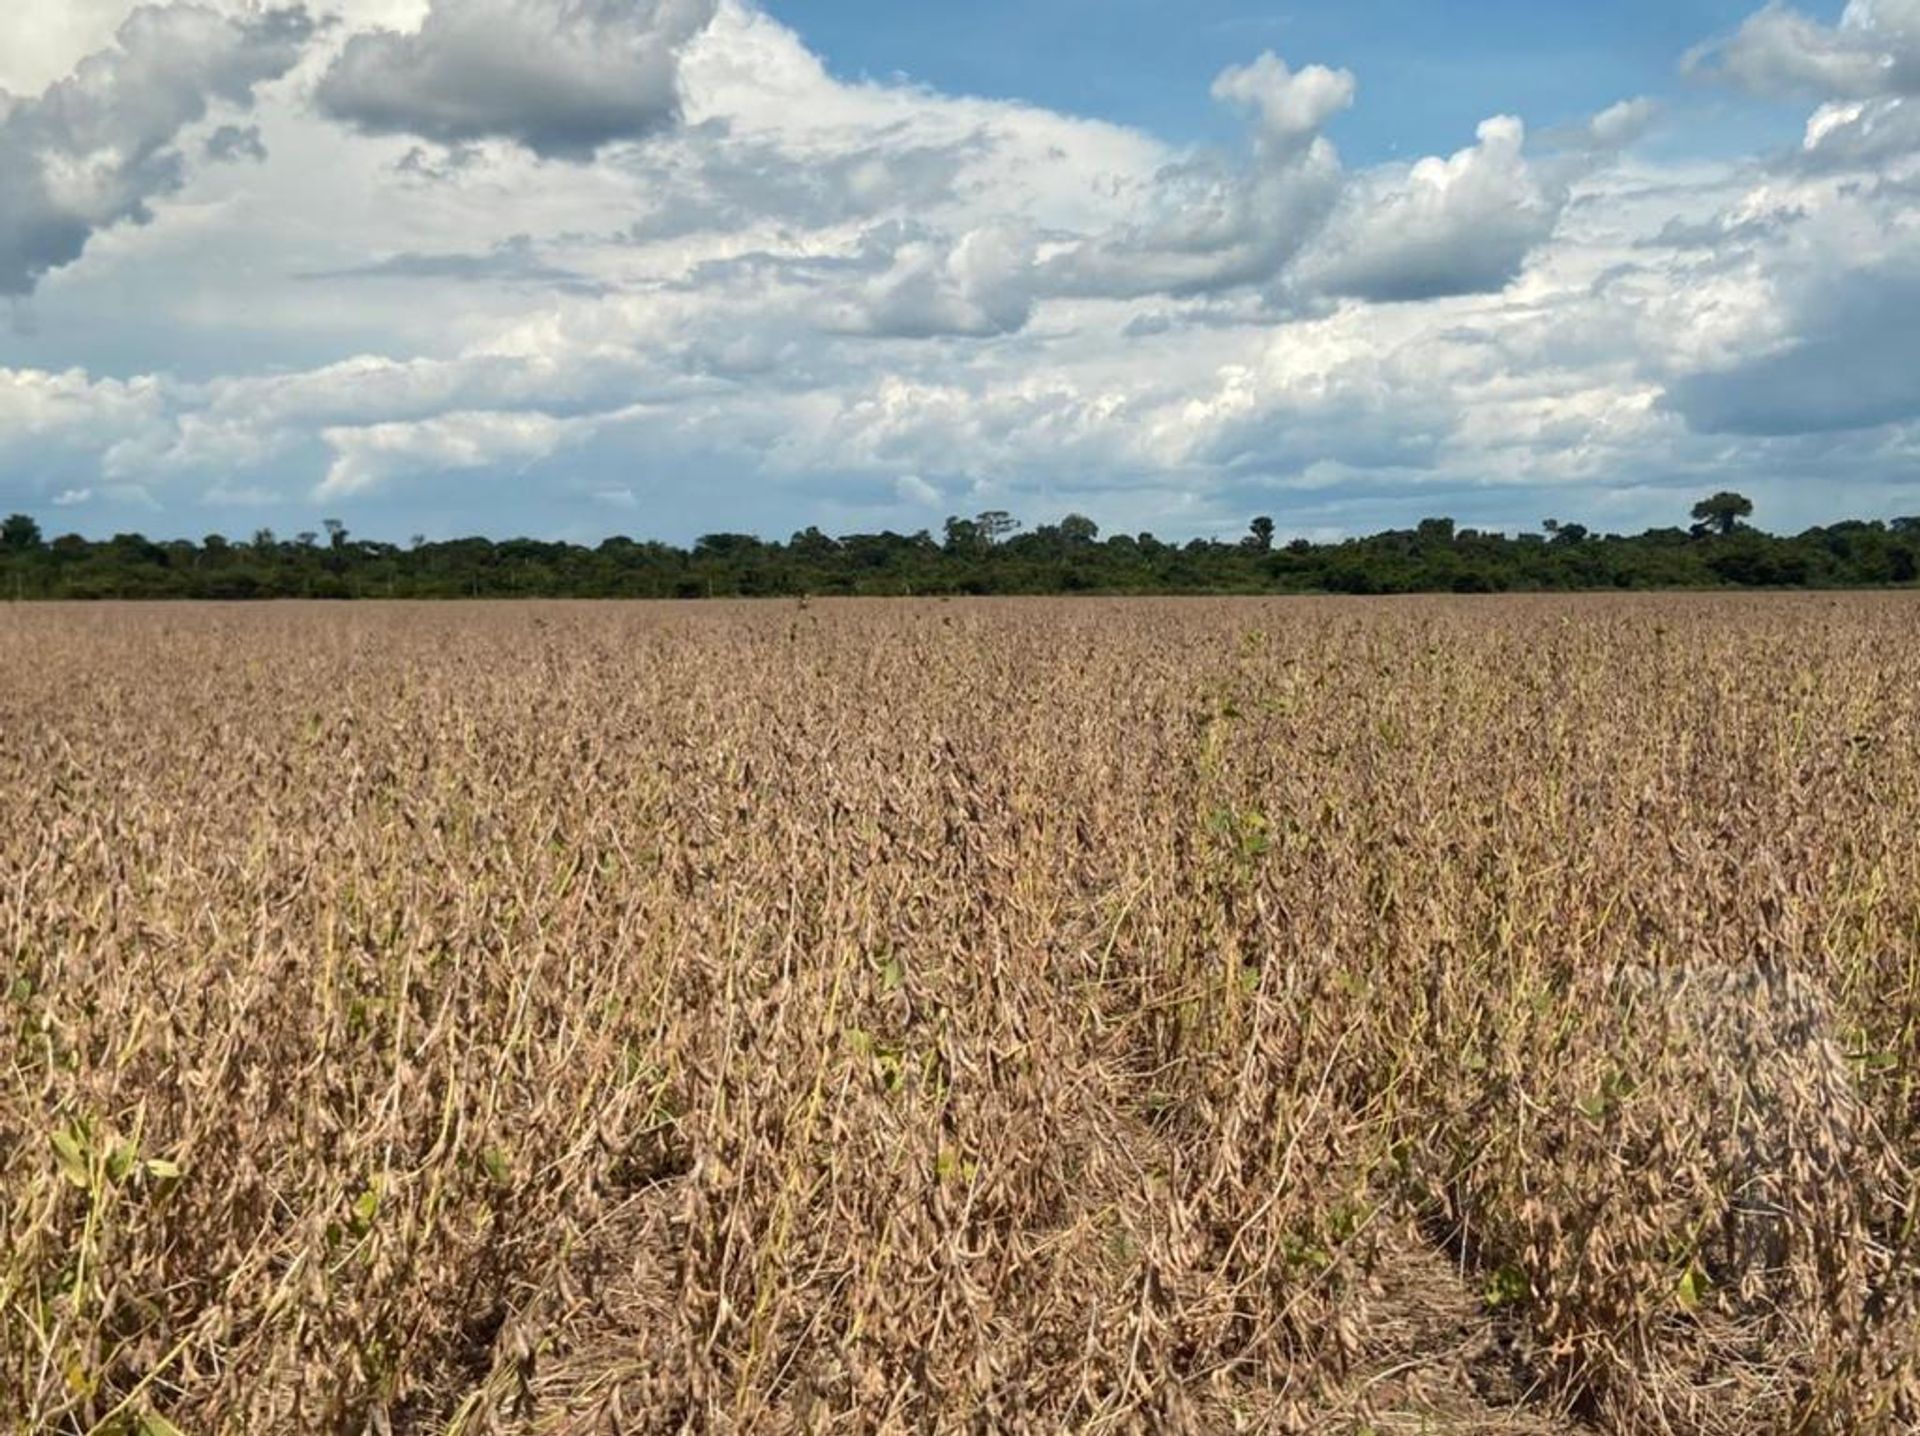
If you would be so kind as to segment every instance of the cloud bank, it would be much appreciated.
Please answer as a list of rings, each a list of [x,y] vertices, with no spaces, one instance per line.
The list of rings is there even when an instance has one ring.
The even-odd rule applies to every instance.
[[[219,103],[244,106],[260,83],[283,75],[296,63],[314,27],[300,7],[230,17],[197,4],[136,9],[119,28],[112,47],[87,57],[76,70],[38,97],[22,100],[0,95],[0,294],[26,295],[44,274],[79,257],[93,232],[119,222],[147,223],[152,199],[176,191],[184,182],[185,158],[175,146],[181,132]]]
[[[1398,162],[1353,164],[1332,137],[1367,97],[1365,74],[1261,52],[1223,69],[1205,94],[1234,127],[1219,145],[1185,146],[1097,118],[833,75],[790,28],[741,0],[334,0],[326,14],[212,0],[134,10],[109,42],[38,93],[0,99],[0,287],[21,305],[0,343],[0,506],[60,510],[61,523],[179,528],[311,527],[323,510],[367,531],[598,533],[626,521],[681,539],[708,528],[935,527],[945,511],[1092,512],[1109,529],[1236,533],[1258,511],[1317,536],[1449,512],[1479,526],[1518,527],[1553,511],[1603,528],[1666,521],[1731,474],[1782,523],[1850,509],[1920,511],[1920,391],[1904,358],[1920,308],[1919,0],[1857,1],[1831,26],[1775,5],[1674,66],[1797,110],[1800,142],[1731,160],[1684,158],[1661,103],[1634,95],[1578,121],[1543,128],[1501,113]]]

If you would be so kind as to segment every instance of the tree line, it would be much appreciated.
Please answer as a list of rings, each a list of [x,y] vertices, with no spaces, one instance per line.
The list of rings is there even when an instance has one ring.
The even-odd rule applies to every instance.
[[[19,599],[467,598],[484,597],[678,598],[833,595],[1328,593],[1366,594],[1732,587],[1851,587],[1908,585],[1920,575],[1920,516],[1840,522],[1784,537],[1751,526],[1752,502],[1724,491],[1693,506],[1691,524],[1621,536],[1549,518],[1538,531],[1512,535],[1459,527],[1449,518],[1336,542],[1277,541],[1275,520],[1257,516],[1240,539],[1163,542],[1149,533],[1106,535],[1082,514],[1028,529],[1004,510],[948,519],[940,534],[881,532],[831,537],[812,526],[779,543],[743,533],[708,533],[688,548],[615,536],[595,545],[479,537],[401,545],[356,538],[336,519],[287,540],[264,528],[248,540],[155,541],[133,532],[94,541],[72,533],[48,540],[33,517],[17,514],[0,523],[0,597]]]

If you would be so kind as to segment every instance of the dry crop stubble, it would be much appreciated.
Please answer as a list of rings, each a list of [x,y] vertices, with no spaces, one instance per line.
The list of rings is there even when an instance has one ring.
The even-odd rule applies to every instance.
[[[1583,599],[9,608],[0,629],[0,1428],[59,1432],[848,1430],[1911,1431],[1920,1420],[1914,1169],[1920,1157],[1920,721],[1910,596]]]

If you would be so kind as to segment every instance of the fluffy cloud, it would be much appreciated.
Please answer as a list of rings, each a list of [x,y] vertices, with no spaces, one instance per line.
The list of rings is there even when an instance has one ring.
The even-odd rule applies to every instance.
[[[82,58],[109,45],[114,31],[135,6],[138,0],[56,0],[52,3],[14,5],[0,19],[0,89],[22,96],[35,95],[52,83],[68,75]]]
[[[1808,121],[1801,155],[1809,168],[1859,169],[1873,167],[1920,153],[1920,97],[1895,96],[1869,101],[1829,103],[1821,106]]]
[[[1635,143],[1651,130],[1660,117],[1661,106],[1649,97],[1637,97],[1616,103],[1591,118],[1587,124],[1582,138],[1587,148],[1602,152],[1617,152]]]
[[[1688,60],[1692,68],[1714,72],[1758,94],[1827,96],[1859,99],[1920,92],[1920,0],[1850,0],[1838,25],[1829,27],[1783,5],[1773,4],[1750,17],[1730,40],[1698,50]]]
[[[246,103],[259,83],[282,75],[297,62],[314,26],[302,8],[274,10],[229,17],[197,4],[138,9],[120,26],[113,47],[94,54],[38,98],[9,103],[0,95],[0,294],[28,294],[44,274],[79,257],[93,233],[118,222],[150,220],[149,201],[181,187],[185,162],[175,145],[183,129],[203,117],[214,102]]]
[[[1685,271],[1702,282],[1697,292],[1730,297],[1731,340],[1670,369],[1662,403],[1700,434],[1746,438],[1778,452],[1830,436],[1879,434],[1888,443],[1920,417],[1920,389],[1906,355],[1920,314],[1920,237],[1912,224],[1920,157],[1920,0],[1853,0],[1832,27],[1775,4],[1752,16],[1730,40],[1697,53],[1690,63],[1762,95],[1817,98],[1798,154],[1771,163],[1760,182],[1699,225],[1670,223],[1660,240],[1697,250]]]
[[[154,380],[97,382],[81,370],[53,372],[0,368],[0,445],[22,451],[42,446],[90,444],[152,424],[161,419],[165,405],[161,385]]]
[[[1270,156],[1287,156],[1312,145],[1329,120],[1352,105],[1357,87],[1353,74],[1313,64],[1296,73],[1270,51],[1245,67],[1229,67],[1218,76],[1212,87],[1213,98],[1242,106],[1256,114],[1259,147]]]
[[[716,0],[434,0],[417,32],[384,31],[354,36],[322,79],[316,97],[324,111],[369,133],[412,135],[447,144],[497,138],[515,141],[542,156],[582,160],[612,141],[642,137],[672,125],[680,116],[679,64],[682,47],[712,21]]]
[[[1165,295],[1198,295],[1271,283],[1335,206],[1346,179],[1337,151],[1319,130],[1355,98],[1354,76],[1313,65],[1297,73],[1269,52],[1248,66],[1229,68],[1214,81],[1213,97],[1248,111],[1253,121],[1250,158],[1242,168],[1205,158],[1167,165],[1154,179],[1143,218],[1118,225],[1108,234],[1073,245],[1048,261],[1046,281],[1064,293],[1119,298]]]
[[[1449,157],[1431,157],[1405,168],[1349,173],[1322,129],[1356,99],[1354,76],[1315,65],[1295,71],[1269,52],[1248,66],[1228,68],[1214,81],[1212,95],[1251,114],[1250,157],[1242,168],[1201,160],[1170,166],[1156,178],[1150,218],[1067,248],[1048,261],[1046,278],[1060,293],[1121,298],[1210,295],[1253,286],[1298,300],[1329,296],[1391,302],[1495,291],[1516,277],[1529,254],[1552,234],[1567,201],[1572,177],[1636,140],[1652,122],[1656,108],[1647,100],[1622,101],[1596,117],[1573,138],[1572,164],[1542,167],[1528,158],[1524,125],[1513,117],[1495,117],[1480,125],[1476,144]]]
[[[1030,236],[1011,226],[991,226],[968,231],[949,242],[907,232],[892,246],[868,244],[870,248],[890,247],[886,270],[858,290],[833,326],[880,336],[922,338],[944,335],[981,337],[1013,332],[1025,327],[1035,305],[1032,272],[1034,245]]]
[[[327,428],[322,436],[336,455],[314,497],[334,501],[358,494],[402,475],[511,467],[547,457],[580,432],[583,424],[536,412],[454,412],[417,422]]]
[[[1776,437],[1871,428],[1920,416],[1920,374],[1911,361],[1914,335],[1920,328],[1920,256],[1911,251],[1901,259],[1864,269],[1823,271],[1792,296],[1779,339],[1759,353],[1681,377],[1671,389],[1672,405],[1699,431]]]
[[[1307,283],[1317,291],[1378,301],[1406,301],[1500,290],[1515,277],[1529,254],[1552,234],[1569,195],[1566,188],[1541,175],[1524,153],[1525,129],[1519,119],[1499,116],[1480,125],[1476,144],[1449,157],[1423,159],[1403,175],[1374,175],[1353,188],[1307,262]]]
[[[99,482],[116,477],[112,457],[121,446],[158,442],[173,423],[164,384],[155,380],[99,380],[78,369],[58,372],[0,367],[0,499],[19,507],[68,507],[88,502],[98,495],[135,500],[138,507],[148,507],[152,499],[142,490],[136,497],[133,485]]]
[[[1807,163],[1821,167],[1870,167],[1895,157],[1920,153],[1920,122],[1914,108],[1920,101],[1920,0],[1850,0],[1838,24],[1830,27],[1777,3],[1755,14],[1725,43],[1704,48],[1688,58],[1691,66],[1766,97],[1805,96],[1825,101],[1809,122],[1802,154]]]

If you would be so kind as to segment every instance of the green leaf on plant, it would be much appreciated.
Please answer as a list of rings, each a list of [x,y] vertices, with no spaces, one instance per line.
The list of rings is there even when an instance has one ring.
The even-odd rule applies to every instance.
[[[1484,1294],[1485,1303],[1492,1310],[1524,1303],[1531,1294],[1531,1286],[1525,1272],[1517,1266],[1505,1265],[1490,1274],[1485,1285]]]
[[[1690,1267],[1679,1282],[1677,1294],[1679,1303],[1683,1310],[1691,1312],[1699,1308],[1705,1296],[1708,1286],[1708,1278],[1696,1267]]]
[[[132,1143],[123,1141],[115,1143],[108,1153],[107,1162],[108,1174],[113,1181],[123,1181],[133,1170],[137,1162],[137,1150]]]
[[[511,1184],[512,1176],[511,1164],[503,1152],[497,1147],[490,1147],[482,1154],[482,1163],[489,1178],[495,1185],[504,1187]]]
[[[85,1133],[72,1128],[63,1128],[53,1134],[51,1139],[57,1162],[63,1174],[72,1185],[85,1190],[91,1185],[91,1172]]]

